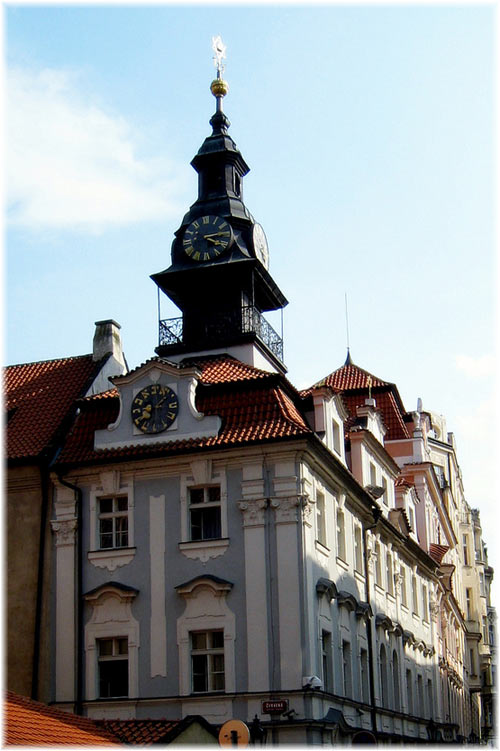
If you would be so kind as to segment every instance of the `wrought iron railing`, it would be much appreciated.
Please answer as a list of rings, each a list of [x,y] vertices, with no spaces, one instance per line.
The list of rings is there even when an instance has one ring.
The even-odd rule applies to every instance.
[[[203,331],[198,331],[198,335],[204,344],[210,345],[225,334],[230,335],[242,333],[255,333],[259,338],[282,363],[283,359],[283,339],[274,329],[264,317],[259,310],[252,306],[243,306],[240,311],[227,311],[211,312],[209,317],[205,319]],[[159,320],[159,346],[165,346],[182,344],[184,330],[183,317]]]

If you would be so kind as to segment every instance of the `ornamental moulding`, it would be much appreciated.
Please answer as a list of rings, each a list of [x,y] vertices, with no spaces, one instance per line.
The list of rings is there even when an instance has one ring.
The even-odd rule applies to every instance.
[[[244,527],[257,526],[264,526],[265,522],[265,511],[268,506],[268,500],[264,498],[259,499],[250,499],[238,502],[238,506],[243,515],[243,521]]]
[[[77,519],[68,519],[70,520],[52,521],[51,526],[56,538],[55,543],[57,547],[66,546],[71,546],[75,544],[75,535],[77,527]]]

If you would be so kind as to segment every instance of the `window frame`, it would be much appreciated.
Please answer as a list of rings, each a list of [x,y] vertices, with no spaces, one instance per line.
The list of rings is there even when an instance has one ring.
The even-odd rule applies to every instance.
[[[336,533],[337,555],[343,562],[347,562],[346,545],[345,516],[344,510],[338,506],[336,510]],[[342,524],[339,524],[340,520]]]
[[[191,671],[191,693],[197,695],[211,693],[225,693],[225,666],[224,633],[224,629],[209,629],[211,630],[191,631],[189,635],[190,639]],[[195,686],[195,675],[202,676],[205,682],[205,688],[199,690]],[[200,648],[195,648],[194,643],[194,637],[200,637],[205,636],[205,646]],[[204,667],[202,672],[195,673],[195,668],[194,663],[196,659],[201,665],[200,658],[203,662]],[[221,635],[221,644],[215,646],[211,643],[215,634]],[[216,668],[217,659],[222,657],[222,670]],[[219,680],[222,674],[222,686],[214,686]]]
[[[189,486],[187,490],[188,494],[189,532],[189,542],[204,542],[222,539],[222,524],[221,489],[220,484],[216,483],[211,484],[195,485]],[[205,521],[212,509],[218,510],[218,517],[216,523],[219,535],[204,535]],[[202,533],[200,537],[193,536],[193,513],[201,513],[201,524],[199,525]],[[196,502],[192,503],[191,496],[194,491],[203,491],[203,501]],[[218,490],[218,497],[216,501],[210,500],[210,491],[215,489]],[[209,524],[214,522],[207,522]]]
[[[111,494],[97,497],[98,542],[98,550],[120,550],[129,547],[129,519],[128,496],[121,494]],[[111,501],[112,506],[111,511],[101,511],[101,504],[107,501]],[[102,522],[111,521],[111,531],[102,532]],[[122,519],[126,519],[126,530],[118,529],[117,521]],[[111,536],[112,545],[103,545],[103,536]],[[121,535],[126,535],[126,544],[118,544],[117,541]],[[122,509],[118,508],[121,501],[125,501],[126,508]]]
[[[120,698],[129,697],[129,661],[128,636],[110,637],[112,636],[102,636],[96,639],[97,673],[97,695],[99,699]],[[102,671],[104,664],[108,666],[116,663],[121,664],[126,663],[126,691],[118,693],[103,693],[101,689],[103,681]],[[101,648],[105,642],[111,642],[111,654],[106,655],[101,653]],[[120,651],[120,644],[126,642],[126,652]]]
[[[126,565],[132,561],[135,555],[134,506],[135,508],[133,478],[123,479],[118,471],[101,472],[100,483],[91,486],[89,500],[89,548],[87,556],[90,563],[99,568],[106,568],[111,572],[122,566]],[[100,501],[111,498],[127,498],[127,546],[115,547],[100,547],[100,516],[99,505]],[[120,516],[126,515],[120,512]]]
[[[325,547],[328,547],[327,525],[326,514],[326,497],[324,492],[320,491],[316,491],[316,540]]]

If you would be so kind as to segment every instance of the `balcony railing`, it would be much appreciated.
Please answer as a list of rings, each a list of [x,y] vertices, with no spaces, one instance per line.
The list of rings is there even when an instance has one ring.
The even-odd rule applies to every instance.
[[[263,316],[260,311],[253,306],[243,306],[239,311],[211,311],[201,325],[202,315],[197,321],[199,327],[195,335],[195,339],[199,339],[199,344],[210,345],[214,344],[225,335],[230,336],[253,333],[260,339],[279,360],[283,363],[283,340],[280,336]],[[184,343],[185,326],[182,317],[159,320],[159,346],[178,345]],[[192,339],[192,332],[188,339]]]

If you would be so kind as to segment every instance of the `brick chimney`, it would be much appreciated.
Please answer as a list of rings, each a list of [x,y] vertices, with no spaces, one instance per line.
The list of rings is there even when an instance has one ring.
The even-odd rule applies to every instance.
[[[122,349],[122,342],[120,332],[121,326],[115,320],[109,319],[95,322],[95,332],[93,340],[93,348],[92,355],[95,362],[102,360],[106,355],[110,355],[104,364],[89,390],[87,395],[99,393],[107,390],[113,386],[108,379],[113,376],[125,374],[128,370],[127,364]]]

